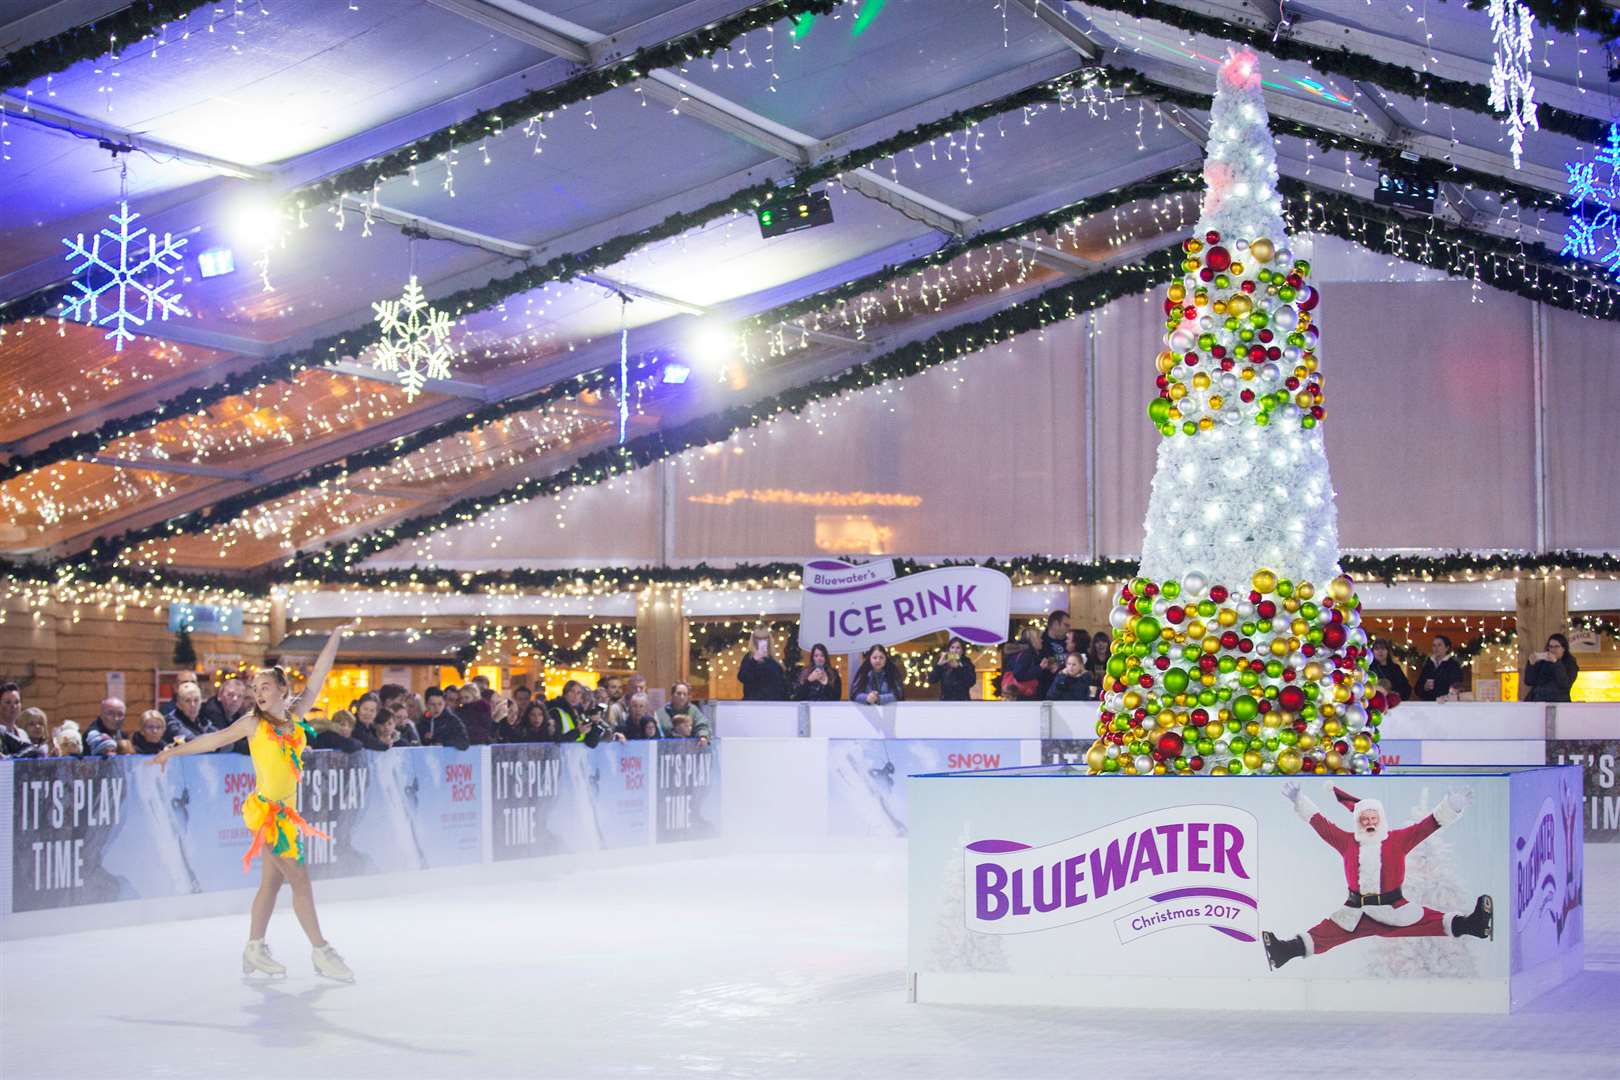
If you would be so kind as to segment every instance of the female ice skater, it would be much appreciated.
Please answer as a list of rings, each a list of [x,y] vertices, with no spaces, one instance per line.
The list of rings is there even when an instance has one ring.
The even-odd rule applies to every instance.
[[[165,749],[150,760],[161,767],[174,757],[209,752],[246,738],[256,777],[255,793],[243,805],[243,819],[254,837],[243,861],[246,872],[255,854],[262,854],[261,881],[251,909],[250,935],[242,957],[243,972],[284,976],[287,968],[272,958],[263,938],[282,883],[291,885],[295,913],[313,948],[313,962],[317,974],[350,983],[355,975],[321,933],[306,863],[302,833],[322,835],[297,813],[299,783],[308,733],[301,717],[312,707],[334,662],[341,636],[352,627],[345,625],[334,629],[314,666],[303,694],[288,707],[289,683],[280,666],[259,670],[250,683],[255,706],[226,728]]]

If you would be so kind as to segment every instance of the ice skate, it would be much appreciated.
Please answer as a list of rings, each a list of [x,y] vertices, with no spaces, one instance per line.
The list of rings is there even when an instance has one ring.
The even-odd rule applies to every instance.
[[[275,978],[285,977],[287,968],[272,957],[265,942],[261,940],[248,940],[244,950],[242,960],[243,975],[250,975],[256,972]]]
[[[1269,931],[1263,931],[1261,936],[1269,969],[1276,970],[1292,959],[1305,956],[1304,940],[1299,936],[1280,940]]]
[[[1481,895],[1477,900],[1474,910],[1469,915],[1454,917],[1452,925],[1452,932],[1455,937],[1472,936],[1494,941],[1494,925],[1493,902],[1489,895]]]
[[[315,969],[319,975],[342,982],[351,983],[355,981],[354,973],[330,944],[326,944],[313,949],[312,957]]]

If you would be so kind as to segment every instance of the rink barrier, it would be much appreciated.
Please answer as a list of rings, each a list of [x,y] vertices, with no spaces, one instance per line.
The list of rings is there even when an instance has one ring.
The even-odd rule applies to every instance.
[[[385,753],[309,751],[300,787],[300,813],[327,837],[306,837],[306,861],[315,880],[339,879],[718,838],[721,825],[720,750],[692,739],[601,744],[505,744],[468,749],[398,748]],[[242,890],[257,885],[258,867],[244,874],[242,857],[252,839],[241,818],[242,801],[254,790],[251,762],[241,754],[219,753],[175,759],[162,771],[140,757],[0,761],[0,904],[8,922],[25,921],[36,912]]]
[[[1093,736],[1099,705],[1085,702],[916,702],[885,705],[736,702],[714,702],[715,731],[729,743],[734,769],[727,773],[729,834],[754,834],[906,836],[907,773],[1081,762]],[[1388,714],[1381,728],[1380,754],[1384,765],[1582,765],[1585,839],[1589,842],[1620,843],[1620,704],[1436,703],[1406,702]]]
[[[1583,966],[1585,897],[1581,775],[1575,766],[1397,767],[1382,775],[1157,779],[1091,776],[1048,766],[980,772],[944,772],[912,776],[908,903],[908,990],[912,1001],[944,1004],[1123,1007],[1267,1011],[1508,1013],[1581,973]],[[1381,889],[1407,893],[1404,906],[1367,897],[1358,874],[1369,853],[1382,856]],[[1376,798],[1391,830],[1383,840],[1357,838],[1355,814]],[[1495,921],[1490,936],[1481,921],[1487,898]],[[1267,949],[1265,934],[1297,950]]]

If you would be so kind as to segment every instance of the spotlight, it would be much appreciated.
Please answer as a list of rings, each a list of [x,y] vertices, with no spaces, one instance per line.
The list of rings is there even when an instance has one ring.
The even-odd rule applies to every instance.
[[[733,360],[736,352],[735,337],[728,327],[714,322],[702,323],[689,341],[687,351],[697,366],[714,371],[720,370]]]
[[[228,230],[231,238],[237,245],[256,252],[272,246],[279,240],[282,231],[283,217],[279,204],[273,198],[257,197],[242,201],[230,213]]]

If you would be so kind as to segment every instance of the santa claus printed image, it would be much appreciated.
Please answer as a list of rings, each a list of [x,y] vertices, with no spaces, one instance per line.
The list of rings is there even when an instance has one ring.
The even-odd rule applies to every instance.
[[[1294,781],[1284,782],[1281,792],[1293,803],[1296,813],[1342,857],[1348,893],[1345,905],[1300,935],[1281,940],[1268,930],[1261,934],[1268,965],[1273,971],[1292,959],[1324,953],[1349,941],[1366,938],[1463,937],[1494,938],[1493,903],[1490,895],[1480,895],[1470,914],[1444,913],[1411,901],[1402,894],[1407,854],[1435,832],[1457,821],[1474,799],[1467,789],[1450,792],[1429,815],[1407,827],[1391,831],[1383,805],[1375,799],[1358,798],[1334,786],[1335,797],[1353,816],[1353,830],[1335,826]]]

